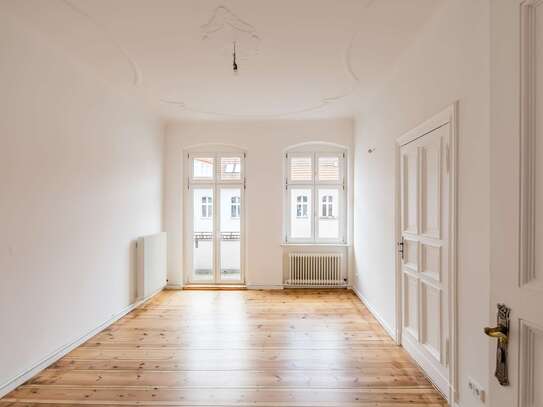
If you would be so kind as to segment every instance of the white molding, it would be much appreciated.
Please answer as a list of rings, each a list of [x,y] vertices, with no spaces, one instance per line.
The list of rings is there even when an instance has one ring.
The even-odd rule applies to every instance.
[[[377,311],[375,307],[361,294],[355,286],[350,286],[351,290],[355,293],[362,303],[369,311],[391,337],[398,343],[398,339],[396,335],[396,330],[391,327],[381,316]]]
[[[225,29],[229,28],[237,32],[232,36],[236,38],[240,35],[246,34],[257,42],[255,53],[258,53],[258,45],[262,39],[258,35],[254,26],[243,20],[229,9],[229,8],[223,5],[220,5],[215,8],[211,17],[206,24],[201,26],[202,40],[205,40],[220,33]],[[228,42],[231,40],[229,37]]]
[[[536,351],[535,346],[535,337],[540,334],[543,339],[543,327],[542,327],[522,319],[520,320],[519,363],[519,407],[541,407],[536,405],[535,394],[536,381],[534,364]]]
[[[280,289],[284,289],[284,286],[281,284],[274,285],[258,284],[247,284],[246,287],[247,289],[252,290],[269,290]]]
[[[182,290],[183,288],[183,284],[168,284],[167,286],[166,284],[165,290]]]
[[[536,27],[535,10],[543,1],[528,0],[521,3],[520,13],[521,17],[520,28],[520,64],[521,68],[520,83],[520,223],[519,285],[524,286],[528,285],[532,286],[536,285],[535,250],[536,184],[535,180],[536,162],[536,95],[535,91],[536,75],[536,54],[535,45]]]
[[[266,119],[273,118],[280,118],[314,111],[323,108],[336,101],[344,98],[350,95],[354,92],[354,86],[353,89],[345,93],[339,95],[323,98],[318,102],[311,106],[295,110],[276,113],[255,113],[251,114],[239,113],[241,114],[230,113],[208,110],[190,105],[180,100],[168,99],[160,99],[161,103],[178,106],[180,111],[186,111],[204,115],[219,116],[223,117],[238,118]]]
[[[108,319],[86,333],[74,340],[62,346],[43,358],[37,362],[30,368],[8,380],[4,383],[0,385],[0,399],[33,377],[88,340],[135,309],[152,299],[156,295],[162,291],[162,288],[146,298],[129,305],[120,311],[114,314]]]
[[[452,405],[459,400],[458,341],[458,278],[457,274],[458,198],[458,101],[456,101],[443,110],[400,137],[396,140],[395,199],[395,244],[401,239],[401,162],[400,147],[419,138],[444,125],[450,123],[451,128],[449,150],[449,180],[450,195],[449,200],[449,284],[449,322],[450,328],[449,337],[449,381],[447,398]],[[398,342],[403,343],[402,324],[402,282],[403,274],[401,268],[401,263],[398,255],[396,255],[396,271],[395,275],[396,295],[396,325]]]
[[[397,145],[402,146],[415,140],[427,134],[448,123],[451,123],[455,114],[456,108],[455,109],[456,104],[452,104],[443,110],[417,126],[397,139]]]
[[[85,18],[100,31],[105,38],[114,46],[130,65],[134,77],[133,82],[134,86],[141,86],[143,81],[142,77],[143,77],[140,67],[132,57],[128,53],[124,47],[116,40],[112,36],[104,25],[100,23],[87,12],[74,3],[72,0],[62,0],[62,2],[74,12]]]

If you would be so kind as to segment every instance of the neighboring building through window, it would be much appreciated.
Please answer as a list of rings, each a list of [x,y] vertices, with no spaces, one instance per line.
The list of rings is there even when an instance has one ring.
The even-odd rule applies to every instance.
[[[322,206],[321,217],[326,218],[333,218],[334,216],[334,205],[333,196],[331,195],[324,195],[322,198]]]
[[[202,203],[201,208],[201,217],[204,218],[211,218],[213,214],[213,206],[212,197],[208,196],[205,196],[201,198]]]
[[[307,218],[308,214],[308,196],[303,194],[302,195],[298,195],[296,198],[297,204],[297,209],[296,207],[297,215],[295,215],[299,218]]]
[[[231,218],[236,218],[236,219],[240,217],[240,196],[234,196],[232,197],[231,198]]]

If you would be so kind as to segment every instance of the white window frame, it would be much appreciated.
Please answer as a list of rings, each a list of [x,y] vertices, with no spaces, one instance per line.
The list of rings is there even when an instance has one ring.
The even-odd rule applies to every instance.
[[[285,239],[284,243],[289,244],[346,244],[347,201],[346,180],[346,150],[309,149],[305,150],[290,151],[285,154],[285,160],[284,169],[285,173],[284,182],[284,221]],[[311,195],[312,199],[308,201],[308,210],[311,206],[311,236],[308,238],[298,238],[292,237],[291,230],[291,219],[292,209],[291,188],[303,188],[311,190]],[[337,181],[319,180],[318,167],[318,161],[320,157],[337,157],[339,164],[339,176]],[[298,157],[311,157],[311,168],[312,180],[293,180],[291,176],[291,163],[292,159]],[[337,189],[338,193],[338,202],[333,203],[336,211],[333,217],[322,217],[322,205],[319,199],[319,189]],[[319,238],[319,219],[338,219],[338,238]]]

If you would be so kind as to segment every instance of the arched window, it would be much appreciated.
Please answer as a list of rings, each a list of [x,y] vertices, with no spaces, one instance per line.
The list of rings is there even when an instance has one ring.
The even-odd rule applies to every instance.
[[[346,166],[345,151],[321,146],[313,146],[306,150],[296,149],[285,154],[285,202],[287,206],[285,213],[286,242],[299,243],[345,243],[346,215],[346,186],[345,182]]]

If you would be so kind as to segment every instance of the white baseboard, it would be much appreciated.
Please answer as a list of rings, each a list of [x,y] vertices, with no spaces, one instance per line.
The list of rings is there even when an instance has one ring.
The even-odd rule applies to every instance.
[[[181,284],[169,284],[164,288],[167,290],[181,290],[183,289],[183,285]]]
[[[254,290],[265,290],[282,289],[284,288],[282,284],[276,285],[269,285],[251,284],[247,284],[246,287],[247,289]]]
[[[57,349],[36,363],[30,368],[10,379],[6,382],[0,385],[0,398],[1,398],[45,369],[76,348],[130,312],[135,309],[141,306],[163,290],[158,290],[147,298],[136,302],[126,307],[103,322],[93,329],[71,342]]]
[[[428,378],[441,393],[444,398],[448,399],[448,395],[452,394],[449,381],[438,371],[423,352],[416,345],[410,337],[409,335],[402,335],[402,346],[411,356]]]
[[[382,326],[389,335],[396,341],[396,332],[380,315],[367,299],[353,286],[350,286],[351,289],[357,296],[370,312]]]

